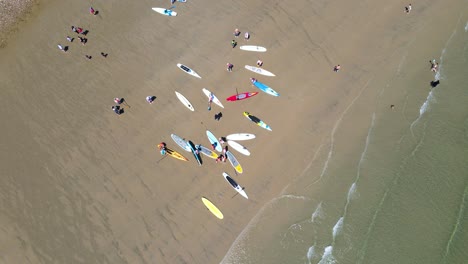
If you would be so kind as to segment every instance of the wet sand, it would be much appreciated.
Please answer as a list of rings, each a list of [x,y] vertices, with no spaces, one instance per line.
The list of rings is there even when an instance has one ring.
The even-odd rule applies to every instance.
[[[1,243],[8,249],[0,260],[7,263],[219,263],[237,236],[260,208],[306,168],[323,141],[334,135],[334,128],[344,113],[351,109],[355,100],[368,100],[371,106],[379,88],[368,86],[378,68],[382,71],[399,63],[393,56],[423,20],[414,18],[418,14],[427,18],[440,4],[421,3],[426,9],[406,15],[403,11],[405,3],[368,2],[358,5],[344,1],[307,1],[281,2],[248,1],[197,3],[176,3],[177,17],[166,17],[152,11],[151,7],[169,7],[168,3],[145,1],[131,4],[119,1],[92,3],[99,13],[96,17],[89,14],[87,4],[74,1],[47,1],[42,3],[31,17],[0,51],[0,80],[4,127],[2,131],[1,166],[5,172],[1,177]],[[255,133],[258,139],[242,142],[252,153],[249,158],[233,151],[245,171],[237,177],[229,163],[217,164],[203,156],[203,167],[197,166],[190,153],[182,152],[191,161],[186,163],[168,157],[156,163],[161,157],[155,146],[162,140],[175,150],[183,152],[170,138],[171,132],[207,146],[206,128],[218,136],[241,132]],[[251,99],[232,103],[223,100],[237,91],[257,91],[248,81],[254,74],[242,69],[245,64],[254,65],[259,57],[265,62],[264,67],[278,76],[273,78],[254,76],[282,94],[277,98],[262,93]],[[268,47],[265,54],[250,53],[231,48],[232,31],[237,28],[252,35],[248,44]],[[227,171],[247,190],[249,201],[237,195],[220,174]],[[76,39],[71,44],[65,40],[66,35],[77,37],[70,29],[71,24],[89,30],[88,43],[83,46]],[[207,99],[200,89],[204,87],[212,91],[224,102],[225,110],[215,106],[207,112]],[[226,219],[219,220],[209,213],[199,199],[206,196],[222,210]],[[271,132],[261,129],[243,117],[242,111],[249,111],[273,127]],[[124,97],[131,107],[124,106],[124,114],[117,116],[111,110],[114,97]],[[174,91],[183,93],[194,104],[195,112],[190,112],[176,98]],[[177,69],[176,63],[183,63],[199,73],[203,79],[196,79]],[[367,131],[367,120],[356,120],[355,131]],[[156,101],[150,105],[144,100],[147,95],[157,96]],[[65,54],[57,49],[57,44],[70,46]],[[226,72],[226,62],[234,63],[233,73]],[[223,115],[220,121],[215,121],[213,115],[221,110]],[[343,66],[339,73],[332,72],[336,63]],[[109,53],[107,59],[100,56],[100,52]],[[385,107],[395,102],[380,102]],[[239,45],[247,44],[240,36]]]

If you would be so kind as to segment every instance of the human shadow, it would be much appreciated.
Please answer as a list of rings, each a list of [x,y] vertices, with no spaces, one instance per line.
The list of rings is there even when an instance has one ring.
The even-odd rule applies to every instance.
[[[435,80],[437,81],[431,81],[430,84],[432,88],[433,88],[437,87],[440,83],[440,80]]]
[[[223,117],[222,112],[220,112],[216,114],[215,115],[214,117],[216,121],[219,121],[222,117],[222,115]]]
[[[87,36],[87,35],[89,32],[89,30],[84,30],[81,34],[85,36]]]

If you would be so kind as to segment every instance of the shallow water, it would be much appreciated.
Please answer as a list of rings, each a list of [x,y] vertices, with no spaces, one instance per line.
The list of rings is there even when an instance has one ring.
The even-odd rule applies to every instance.
[[[376,109],[368,114],[368,131],[356,137],[357,147],[344,147],[349,142],[341,137],[354,114],[345,115],[320,153],[320,157],[297,179],[278,197],[268,203],[232,245],[222,263],[416,263],[467,263],[468,257],[467,245],[468,193],[468,78],[465,71],[468,66],[468,22],[461,15],[456,25],[447,26],[453,31],[443,35],[445,44],[436,60],[440,62],[440,71],[434,78],[440,80],[440,84],[433,88],[428,85],[427,98],[417,98],[413,88],[420,77],[398,72],[410,72],[408,64],[399,65],[394,79],[389,81],[388,87],[402,86],[407,95],[405,102],[399,105],[402,116],[396,117],[388,113],[388,108]],[[382,91],[379,96],[385,96],[388,89]],[[362,104],[357,99],[356,106]]]

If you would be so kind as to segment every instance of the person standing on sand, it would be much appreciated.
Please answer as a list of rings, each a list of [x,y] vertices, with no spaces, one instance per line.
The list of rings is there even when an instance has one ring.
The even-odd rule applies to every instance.
[[[258,67],[262,67],[263,63],[263,61],[261,61],[260,59],[256,61],[258,62],[256,63]]]
[[[244,38],[247,42],[250,38],[250,36],[249,32],[247,32],[244,34]]]
[[[239,29],[236,28],[234,32],[235,33],[233,33],[236,38],[240,35],[241,31],[240,33]]]
[[[341,68],[341,67],[338,63],[338,65],[334,67],[334,72],[338,72]]]
[[[232,72],[232,68],[233,70],[234,65],[230,63],[227,63],[227,70],[228,72]]]
[[[234,40],[232,40],[231,43],[232,48],[235,48],[237,46],[237,42]]]

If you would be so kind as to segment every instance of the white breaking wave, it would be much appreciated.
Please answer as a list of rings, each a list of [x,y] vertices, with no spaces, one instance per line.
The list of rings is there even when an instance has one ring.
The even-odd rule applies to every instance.
[[[468,22],[467,22],[464,29],[465,29],[465,32],[468,32]]]
[[[323,217],[322,202],[320,202],[317,207],[313,213],[311,217],[311,221],[314,222],[317,220],[315,219],[321,218]]]
[[[356,182],[354,182],[351,186],[348,192],[347,199],[347,204],[349,204],[351,200],[352,199],[354,194],[356,191]]]
[[[318,264],[335,264],[336,262],[336,261],[332,254],[333,248],[332,246],[327,246],[329,247],[326,247],[322,258],[319,262]]]
[[[316,257],[315,250],[315,246],[311,246],[308,250],[307,255],[308,263],[311,264],[311,261]]]
[[[334,244],[336,236],[342,231],[343,225],[343,219],[345,218],[341,217],[337,222],[333,228],[333,244]]]

